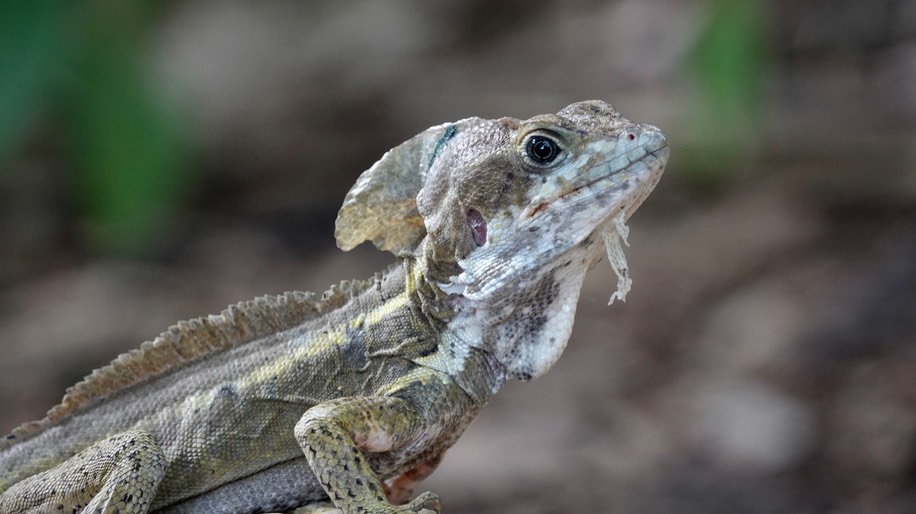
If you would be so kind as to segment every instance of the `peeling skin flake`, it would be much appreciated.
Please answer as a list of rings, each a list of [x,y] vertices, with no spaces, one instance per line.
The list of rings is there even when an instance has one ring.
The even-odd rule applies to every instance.
[[[609,263],[617,277],[617,289],[611,296],[608,303],[609,306],[616,300],[625,301],[625,298],[631,287],[632,281],[629,276],[628,266],[623,249],[623,245],[629,246],[627,240],[629,229],[625,223],[623,213],[613,220],[613,230],[601,233],[605,244]]]

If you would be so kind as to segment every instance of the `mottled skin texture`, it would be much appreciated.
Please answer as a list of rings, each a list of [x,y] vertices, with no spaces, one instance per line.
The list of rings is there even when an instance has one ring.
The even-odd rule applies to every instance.
[[[328,500],[345,513],[395,513],[439,511],[438,497],[426,492],[410,501],[413,486],[432,472],[444,454],[507,378],[531,379],[547,371],[566,347],[584,274],[601,257],[601,234],[620,226],[656,185],[668,156],[666,140],[656,128],[627,121],[604,102],[589,101],[528,120],[471,118],[429,129],[391,151],[362,176],[346,197],[337,222],[337,242],[345,251],[368,239],[399,256],[399,262],[369,281],[344,283],[319,296],[292,292],[239,304],[218,315],[182,323],[76,384],[45,419],[21,426],[0,443],[0,512],[133,513],[157,512],[242,513],[280,511]]]

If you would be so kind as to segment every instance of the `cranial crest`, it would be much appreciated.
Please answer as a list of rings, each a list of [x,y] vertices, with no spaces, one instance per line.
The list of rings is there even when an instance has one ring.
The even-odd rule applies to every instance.
[[[475,119],[468,119],[453,123],[446,123],[428,129],[389,151],[367,171],[362,174],[346,196],[337,218],[335,236],[339,247],[347,252],[367,239],[380,249],[402,256],[413,254],[418,244],[426,234],[426,228],[417,207],[417,196],[424,185],[428,171],[445,146],[462,125],[470,123]]]

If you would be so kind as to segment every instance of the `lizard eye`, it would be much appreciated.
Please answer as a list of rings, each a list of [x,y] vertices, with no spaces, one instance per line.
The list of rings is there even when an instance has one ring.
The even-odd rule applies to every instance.
[[[555,160],[560,152],[560,147],[555,141],[548,137],[541,135],[534,135],[529,138],[525,148],[527,156],[536,163],[541,165],[548,164]]]

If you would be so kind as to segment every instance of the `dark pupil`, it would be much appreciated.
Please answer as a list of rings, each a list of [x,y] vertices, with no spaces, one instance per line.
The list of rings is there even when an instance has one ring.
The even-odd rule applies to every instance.
[[[551,139],[540,136],[536,136],[529,139],[527,146],[527,153],[531,159],[540,164],[545,164],[551,162],[556,156],[558,152],[558,147]]]

